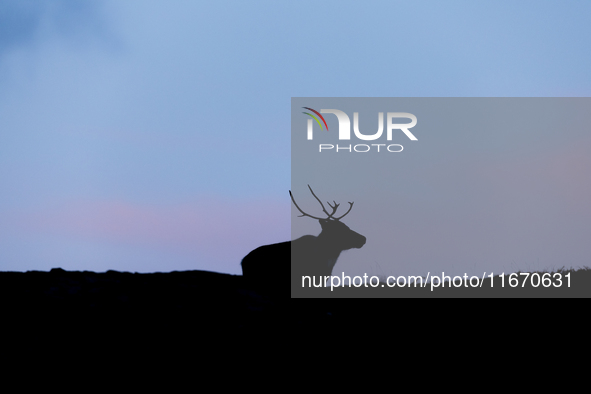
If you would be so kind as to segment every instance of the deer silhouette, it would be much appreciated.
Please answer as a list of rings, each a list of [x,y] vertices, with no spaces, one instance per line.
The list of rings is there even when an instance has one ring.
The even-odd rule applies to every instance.
[[[252,251],[242,259],[241,265],[244,277],[259,289],[277,294],[281,294],[286,288],[287,282],[285,278],[286,262],[291,260],[291,280],[292,288],[302,288],[302,281],[304,276],[309,276],[311,281],[315,276],[317,284],[331,273],[342,251],[354,248],[361,248],[366,242],[366,238],[352,230],[340,220],[350,212],[353,206],[353,202],[349,202],[349,210],[343,215],[339,217],[334,217],[339,205],[334,200],[332,205],[327,202],[331,209],[331,214],[327,211],[321,201],[314,193],[312,189],[308,184],[311,193],[318,201],[327,217],[323,218],[310,215],[304,212],[297,204],[291,192],[290,196],[296,208],[303,214],[298,217],[308,217],[318,220],[322,230],[318,236],[306,235],[291,241],[262,246]]]

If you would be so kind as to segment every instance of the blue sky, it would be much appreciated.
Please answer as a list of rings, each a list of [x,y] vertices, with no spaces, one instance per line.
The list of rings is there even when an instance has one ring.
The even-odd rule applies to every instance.
[[[541,97],[588,97],[591,91],[590,25],[591,4],[587,2],[531,1],[411,1],[308,1],[288,2],[266,1],[43,1],[1,0],[0,5],[0,270],[48,270],[55,266],[70,270],[114,270],[145,272],[199,269],[240,274],[240,259],[254,247],[290,239],[290,97]]]

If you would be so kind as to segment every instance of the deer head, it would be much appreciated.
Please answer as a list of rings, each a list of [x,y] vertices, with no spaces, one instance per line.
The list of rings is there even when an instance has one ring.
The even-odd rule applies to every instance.
[[[354,202],[349,202],[349,208],[346,213],[339,217],[334,217],[337,210],[340,205],[333,200],[333,204],[326,202],[333,211],[329,213],[321,201],[315,194],[308,184],[311,193],[321,205],[323,212],[328,216],[325,218],[317,217],[306,213],[299,207],[290,190],[290,196],[296,208],[303,214],[298,217],[308,217],[319,220],[322,230],[318,238],[326,240],[328,244],[339,250],[345,250],[353,248],[360,248],[365,244],[366,240],[364,236],[353,231],[340,220],[350,212],[353,206]]]

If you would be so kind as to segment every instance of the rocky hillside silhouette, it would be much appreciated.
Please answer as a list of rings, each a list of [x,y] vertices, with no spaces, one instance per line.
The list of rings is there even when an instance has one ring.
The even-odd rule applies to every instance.
[[[65,315],[70,316],[89,316],[110,321],[141,319],[148,321],[190,322],[192,328],[205,327],[231,329],[264,327],[270,324],[305,325],[330,324],[353,313],[350,306],[353,302],[323,302],[319,300],[290,299],[286,283],[285,297],[268,294],[253,287],[241,276],[203,271],[178,271],[167,273],[135,273],[111,271],[100,273],[85,271],[66,271],[57,267],[49,272],[33,271],[25,272],[0,272],[0,307],[4,317],[23,315],[32,316]],[[459,287],[447,286],[433,289],[408,287],[365,287],[317,288],[310,292],[310,297],[325,298],[485,298],[489,297],[512,298],[568,298],[591,297],[591,268],[575,270],[560,270],[564,285],[560,287],[524,286],[510,287],[505,276],[505,286],[501,287],[500,277],[495,277],[493,287],[487,278],[482,286],[475,288],[465,284]],[[566,273],[570,273],[570,287],[566,287]]]
[[[234,336],[250,328],[253,332],[273,330],[285,326],[330,323],[330,315],[322,304],[290,302],[287,284],[283,298],[254,288],[242,276],[203,271],[177,271],[166,273],[137,273],[110,271],[99,273],[88,271],[66,271],[60,268],[55,268],[50,271],[0,272],[0,312],[5,320],[17,324],[21,321],[33,319],[44,328],[56,324],[62,328],[77,326],[79,319],[91,321],[93,325],[122,327],[131,325],[141,330],[163,324],[184,330],[186,336],[205,330],[230,332]]]

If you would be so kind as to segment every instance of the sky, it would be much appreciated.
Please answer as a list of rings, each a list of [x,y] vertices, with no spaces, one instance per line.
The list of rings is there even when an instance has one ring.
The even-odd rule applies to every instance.
[[[48,270],[55,267],[71,270],[150,272],[199,269],[241,275],[240,259],[257,246],[291,239],[290,221],[295,217],[288,194],[291,186],[291,97],[590,97],[591,54],[587,49],[591,31],[587,18],[591,11],[589,2],[529,1],[411,1],[250,1],[199,1],[97,0],[0,0],[0,271]]]

